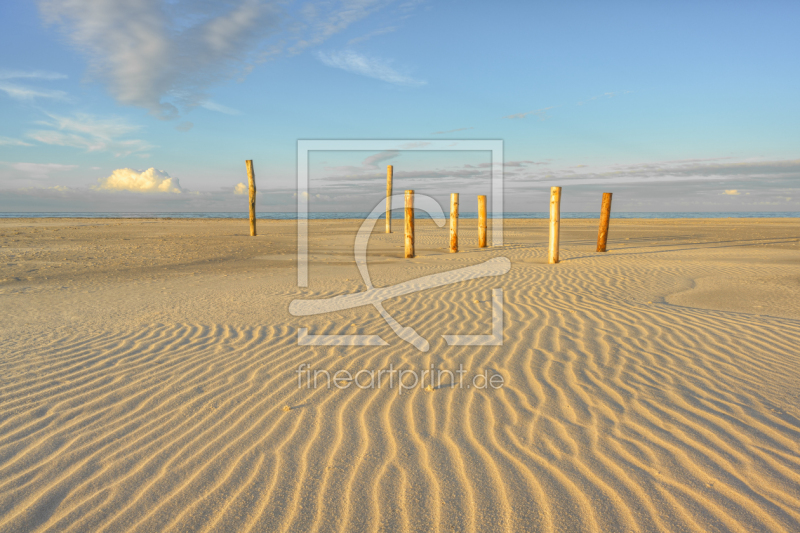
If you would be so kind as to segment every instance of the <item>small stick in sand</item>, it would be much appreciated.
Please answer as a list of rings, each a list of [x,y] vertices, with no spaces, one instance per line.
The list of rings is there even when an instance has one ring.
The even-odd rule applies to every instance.
[[[606,252],[607,239],[611,208],[612,197],[612,193],[603,193],[597,245],[597,252]]]
[[[413,205],[414,201],[414,190],[405,190],[405,197],[405,258],[413,258],[415,254],[414,243],[414,209]]]
[[[478,195],[478,212],[479,216],[478,223],[478,227],[479,247],[483,248],[487,247],[487,218],[486,195]]]
[[[559,242],[560,220],[560,211],[561,187],[551,187],[550,208],[550,227],[549,240],[548,263],[554,264],[559,262]]]
[[[458,252],[458,215],[459,193],[451,193],[450,204],[450,252],[454,253]]]
[[[386,204],[386,226],[385,233],[391,233],[391,201],[392,191],[393,169],[393,165],[387,165],[387,181]]]
[[[248,176],[249,190],[249,210],[250,232],[250,236],[256,236],[256,213],[255,209],[256,193],[256,186],[252,160],[246,160],[246,164]]]

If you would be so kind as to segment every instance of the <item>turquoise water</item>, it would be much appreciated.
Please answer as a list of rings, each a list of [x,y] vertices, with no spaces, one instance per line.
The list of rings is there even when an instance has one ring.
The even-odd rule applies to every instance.
[[[138,212],[121,213],[93,212],[23,212],[19,213],[0,213],[0,218],[116,218],[208,219],[213,218],[248,219],[248,212],[195,213],[183,212],[164,212],[160,213]],[[669,219],[713,218],[800,218],[800,212],[612,212],[612,218],[625,219],[637,218],[650,219],[662,218]],[[308,214],[308,219],[364,219],[368,212],[318,212]],[[506,212],[503,218],[510,219],[545,219],[550,217],[548,212]],[[279,213],[262,212],[256,214],[259,219],[274,219],[285,220],[298,218],[295,212]],[[600,217],[598,212],[562,212],[561,219],[594,219]],[[459,218],[470,219],[477,218],[477,212],[461,212]],[[416,212],[415,218],[429,218],[424,212]],[[392,215],[398,219],[402,218],[403,212],[399,210]],[[489,218],[494,218],[490,213]]]

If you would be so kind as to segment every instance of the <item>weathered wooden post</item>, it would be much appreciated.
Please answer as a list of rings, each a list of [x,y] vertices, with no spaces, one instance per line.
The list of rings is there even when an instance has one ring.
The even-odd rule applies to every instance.
[[[412,258],[415,256],[414,241],[414,209],[413,205],[414,201],[414,190],[405,190],[405,197],[405,258]]]
[[[458,252],[458,215],[459,193],[451,193],[450,204],[450,252],[454,253]]]
[[[550,208],[550,227],[549,240],[548,263],[554,264],[559,262],[559,242],[560,220],[560,209],[561,187],[551,187]]]
[[[597,252],[606,252],[607,239],[611,208],[612,197],[612,193],[603,193],[598,237],[597,246]]]
[[[250,236],[256,236],[256,212],[255,208],[256,196],[256,186],[252,160],[246,160],[246,166],[248,175],[249,191],[249,210],[250,232]]]
[[[393,165],[387,165],[387,181],[386,204],[386,233],[391,233],[391,201],[392,191],[393,169]]]
[[[487,247],[487,212],[486,201],[487,197],[484,195],[478,195],[478,233],[479,247],[482,248]]]

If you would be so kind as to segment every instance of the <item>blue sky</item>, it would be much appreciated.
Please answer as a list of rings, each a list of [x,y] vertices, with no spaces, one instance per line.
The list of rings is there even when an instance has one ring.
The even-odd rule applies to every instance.
[[[357,1],[314,3],[260,1],[50,0],[0,2],[0,211],[135,211],[144,210],[227,211],[245,208],[245,200],[235,187],[246,179],[244,159],[255,160],[261,210],[293,210],[297,139],[503,139],[507,167],[506,210],[546,211],[548,187],[562,184],[565,210],[597,210],[601,191],[614,191],[614,208],[623,211],[800,211],[800,72],[798,68],[800,4],[793,2],[611,2],[506,3]],[[487,154],[462,152],[378,154],[351,152],[311,155],[312,209],[364,211],[380,199],[385,164],[394,164],[396,189],[406,188],[413,174],[415,189],[442,198],[451,192],[473,195],[488,189]]]

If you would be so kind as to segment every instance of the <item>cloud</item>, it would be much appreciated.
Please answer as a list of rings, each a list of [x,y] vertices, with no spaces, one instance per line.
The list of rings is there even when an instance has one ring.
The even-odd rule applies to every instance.
[[[167,2],[152,0],[40,0],[40,11],[46,23],[58,26],[75,47],[88,57],[91,71],[97,78],[105,81],[114,97],[121,103],[147,109],[157,118],[170,119],[179,116],[179,108],[191,108],[207,100],[207,89],[222,81],[247,75],[256,63],[284,53],[298,53],[327,39],[389,4],[386,0],[336,0],[315,5],[305,4],[294,5],[264,0],[242,0],[212,1],[174,0]]]
[[[506,187],[510,189],[534,186],[541,187],[556,185],[580,185],[603,184],[607,186],[619,184],[647,183],[722,182],[735,182],[746,188],[758,187],[765,188],[773,187],[777,183],[796,180],[800,183],[800,160],[754,161],[731,161],[731,157],[706,159],[677,160],[657,162],[616,165],[604,167],[587,167],[576,170],[572,168],[553,169],[506,171]],[[715,194],[719,195],[719,185],[715,184]],[[729,190],[738,192],[738,188]]]
[[[139,171],[128,168],[116,169],[110,176],[98,180],[99,184],[92,189],[101,190],[128,191],[152,193],[179,193],[183,192],[178,179],[170,177],[166,172],[152,168],[143,171]]]
[[[230,115],[239,115],[242,113],[238,110],[213,102],[209,101],[205,101],[199,105],[208,110]]]
[[[119,157],[145,151],[153,147],[144,140],[123,138],[129,134],[140,129],[139,126],[132,125],[119,118],[99,118],[92,115],[79,113],[70,117],[51,114],[47,114],[50,120],[40,121],[41,125],[48,126],[52,129],[42,129],[29,132],[28,137],[45,144],[81,148],[90,152],[99,151],[110,151]]]
[[[400,73],[393,69],[387,61],[368,57],[353,51],[339,51],[337,52],[318,52],[317,56],[325,65],[368,77],[381,80],[393,84],[407,86],[417,86],[426,85],[426,81],[415,79]]]
[[[68,97],[67,93],[60,90],[54,90],[40,89],[27,87],[12,83],[0,82],[0,91],[4,92],[10,97],[17,100],[26,101],[31,101],[37,98],[41,98],[66,101]]]
[[[75,165],[67,165],[51,163],[44,164],[40,163],[30,163],[20,162],[11,164],[10,166],[15,169],[25,173],[31,178],[36,179],[47,179],[50,172],[57,172],[71,170],[78,167]]]
[[[21,140],[5,137],[0,137],[0,146],[32,146],[32,144],[25,142]]]
[[[4,92],[11,98],[23,101],[31,101],[37,98],[41,98],[59,100],[65,101],[69,99],[66,92],[59,90],[53,90],[33,88],[15,83],[11,83],[2,80],[17,80],[21,79],[50,81],[54,80],[67,79],[66,75],[58,73],[45,71],[18,71],[0,70],[0,91]]]
[[[539,109],[532,111],[505,116],[502,118],[509,119],[520,119],[525,118],[530,115],[538,116],[540,120],[545,120],[549,118],[546,113],[547,111],[556,107],[557,106],[550,106],[548,107]]]
[[[306,49],[320,44],[355,23],[390,5],[392,1],[382,0],[344,0],[340,2],[322,2],[315,4],[305,3],[296,16],[300,20],[298,32],[305,35],[288,47],[289,52],[294,54],[299,53]],[[408,12],[414,8],[414,2],[403,1],[398,7],[402,11],[407,12],[398,19],[403,19],[408,16]]]
[[[624,91],[620,92],[608,92],[598,95],[592,97],[578,103],[577,105],[583,105],[592,101],[603,99],[608,99],[613,98],[617,96],[631,93],[633,91]]]
[[[240,195],[249,194],[249,189],[248,187],[245,183],[241,182],[235,186],[234,190],[234,194]]]
[[[374,37],[386,34],[393,32],[397,30],[397,26],[392,26],[372,31],[360,37],[354,38],[349,40],[347,44],[349,46],[365,41]]]
[[[415,141],[411,142],[405,143],[401,146],[401,149],[406,150],[411,150],[424,147],[429,145],[432,143],[425,141]]]
[[[474,129],[473,127],[463,127],[465,128],[460,128],[451,130],[434,132],[431,134],[435,135],[438,135],[451,133],[469,130]]]
[[[64,74],[46,71],[16,71],[0,70],[0,80],[17,79],[28,79],[51,80],[66,79],[69,77]]]
[[[159,118],[169,119],[178,116],[177,102],[188,107],[196,104],[208,86],[221,79],[232,77],[236,64],[241,64],[266,36],[273,32],[278,21],[277,11],[268,3],[257,0],[243,0],[236,2],[198,2],[178,1],[166,3],[152,0],[106,0],[99,3],[93,0],[41,0],[40,10],[46,22],[59,25],[75,47],[89,56],[92,72],[107,82],[113,95],[121,103],[145,108]]]
[[[370,169],[374,169],[378,168],[378,163],[395,158],[399,155],[399,151],[395,150],[390,150],[375,154],[366,158],[362,163],[363,167]]]
[[[735,189],[731,189],[733,190],[726,190],[722,193],[725,195],[740,195],[739,191]]]
[[[191,130],[194,126],[195,125],[191,122],[189,121],[185,121],[180,123],[174,128],[177,130],[182,132],[186,132]]]

